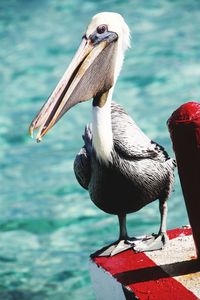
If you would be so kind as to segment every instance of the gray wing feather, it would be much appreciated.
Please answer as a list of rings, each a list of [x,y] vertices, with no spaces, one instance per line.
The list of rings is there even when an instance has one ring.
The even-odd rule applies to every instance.
[[[112,125],[114,144],[115,149],[119,155],[126,159],[142,159],[149,158],[153,159],[155,158],[165,162],[169,158],[167,154],[162,147],[157,144],[149,139],[129,116],[119,104],[112,102],[111,110],[112,116]]]
[[[77,179],[80,185],[87,190],[90,181],[91,173],[90,159],[87,152],[85,145],[84,147],[82,147],[80,151],[76,156],[74,163],[74,172]]]

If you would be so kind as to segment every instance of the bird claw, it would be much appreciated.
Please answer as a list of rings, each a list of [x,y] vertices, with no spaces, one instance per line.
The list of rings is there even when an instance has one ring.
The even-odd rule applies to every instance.
[[[114,247],[115,248],[111,251],[110,256],[113,256],[117,254],[125,251],[131,248],[132,248],[132,244],[127,243],[127,241],[123,240],[122,240]]]
[[[146,239],[142,240],[141,242],[136,245],[133,246],[133,250],[136,252],[145,252],[159,250],[163,249],[166,244],[168,241],[168,237],[166,233],[162,233],[158,234],[153,234]]]
[[[120,253],[125,251],[133,247],[132,246],[132,245],[128,243],[124,240],[121,240],[114,243],[99,250],[92,255],[94,257],[103,257],[101,256],[108,257],[113,256]]]

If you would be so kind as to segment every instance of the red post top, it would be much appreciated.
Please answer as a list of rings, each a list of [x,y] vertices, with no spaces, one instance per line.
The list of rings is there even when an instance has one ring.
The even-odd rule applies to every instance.
[[[168,121],[168,126],[171,128],[174,124],[183,123],[196,123],[200,124],[200,103],[196,102],[189,102],[180,106],[171,116]]]

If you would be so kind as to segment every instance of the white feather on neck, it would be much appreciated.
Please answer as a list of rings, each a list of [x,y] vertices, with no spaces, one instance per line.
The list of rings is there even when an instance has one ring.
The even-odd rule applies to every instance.
[[[93,146],[95,150],[97,156],[99,160],[103,160],[106,164],[107,163],[111,160],[111,154],[113,146],[113,137],[111,119],[111,102],[113,90],[113,88],[109,90],[108,96],[105,105],[102,107],[97,106],[93,106],[92,115],[92,120],[93,142]]]
[[[118,43],[116,59],[115,65],[114,76],[114,83],[111,89],[109,90],[106,102],[103,107],[93,106],[92,116],[93,146],[97,155],[98,159],[104,161],[107,165],[111,160],[111,154],[113,147],[113,138],[111,118],[111,104],[113,92],[115,85],[123,64],[124,58],[124,53],[129,45],[123,48],[123,42],[121,38],[119,38]],[[127,37],[128,35],[128,41],[130,35],[128,30]],[[129,27],[125,24],[127,28]]]

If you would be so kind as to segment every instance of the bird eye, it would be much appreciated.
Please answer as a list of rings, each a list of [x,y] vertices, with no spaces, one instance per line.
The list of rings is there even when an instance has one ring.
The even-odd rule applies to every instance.
[[[107,25],[103,24],[104,25],[99,25],[97,28],[97,33],[100,34],[101,34],[108,30],[108,29]]]

